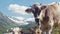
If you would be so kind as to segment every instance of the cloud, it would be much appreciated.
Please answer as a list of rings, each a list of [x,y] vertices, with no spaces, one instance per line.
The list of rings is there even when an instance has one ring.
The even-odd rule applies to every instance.
[[[14,13],[15,13],[24,14],[22,15],[28,14],[24,11],[28,8],[27,6],[23,6],[16,4],[11,4],[8,6],[8,10],[10,10]]]
[[[28,18],[24,21],[35,21],[34,18]]]
[[[34,18],[29,18],[19,17],[13,16],[15,17],[8,17],[8,18],[16,23],[21,25],[25,25],[30,24],[26,21],[28,21],[34,22],[35,21]]]
[[[24,20],[26,18],[20,17],[13,17],[19,20]]]
[[[21,25],[25,25],[30,24],[28,22],[24,21],[24,18],[22,17],[8,17],[8,18],[16,23]]]

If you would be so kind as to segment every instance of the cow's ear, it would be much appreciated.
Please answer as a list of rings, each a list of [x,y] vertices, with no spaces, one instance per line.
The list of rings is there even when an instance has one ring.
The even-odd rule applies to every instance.
[[[41,9],[42,10],[46,8],[46,6],[42,6]]]
[[[30,13],[32,12],[32,9],[29,8],[25,10],[25,12]]]

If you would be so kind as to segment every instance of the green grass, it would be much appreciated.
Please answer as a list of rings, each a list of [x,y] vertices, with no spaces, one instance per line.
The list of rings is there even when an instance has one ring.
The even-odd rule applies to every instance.
[[[7,29],[11,29],[10,28],[15,26],[15,24],[11,22],[12,23],[5,24],[7,25],[0,24],[0,34],[2,34],[8,31],[7,30]]]
[[[52,34],[59,34],[60,30],[58,25],[55,25],[54,29],[53,30]]]

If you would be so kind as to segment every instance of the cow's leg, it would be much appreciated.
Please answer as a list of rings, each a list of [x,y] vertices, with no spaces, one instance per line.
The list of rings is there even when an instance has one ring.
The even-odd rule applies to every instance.
[[[41,30],[42,30],[41,34],[46,34],[45,28],[43,27],[45,27],[42,23],[41,26]]]
[[[46,31],[42,31],[42,33],[40,34],[46,34]]]
[[[50,31],[49,29],[49,34],[52,34],[53,27],[52,25]]]
[[[53,26],[51,26],[46,32],[46,34],[52,34]]]
[[[49,24],[50,26],[50,28],[48,32],[50,33],[48,34],[51,34],[53,29],[54,23],[54,21],[52,19]]]

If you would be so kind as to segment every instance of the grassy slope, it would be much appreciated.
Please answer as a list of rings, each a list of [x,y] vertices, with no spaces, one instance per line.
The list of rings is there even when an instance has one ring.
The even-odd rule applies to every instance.
[[[16,25],[12,22],[10,23],[9,23],[5,25],[0,24],[0,34],[2,34],[6,32],[6,30],[10,28],[15,26]]]

